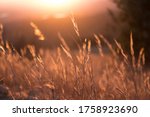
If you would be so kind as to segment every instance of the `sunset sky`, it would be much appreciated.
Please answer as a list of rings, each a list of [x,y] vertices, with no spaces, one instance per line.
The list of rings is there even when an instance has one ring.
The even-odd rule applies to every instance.
[[[24,15],[31,14],[35,13],[33,14],[51,15],[60,15],[58,14],[64,15],[71,11],[72,11],[78,14],[79,15],[87,15],[94,14],[99,12],[103,12],[105,10],[110,7],[112,7],[112,3],[108,1],[111,1],[109,0],[0,0],[0,17],[7,17],[7,15],[12,14],[19,14]]]

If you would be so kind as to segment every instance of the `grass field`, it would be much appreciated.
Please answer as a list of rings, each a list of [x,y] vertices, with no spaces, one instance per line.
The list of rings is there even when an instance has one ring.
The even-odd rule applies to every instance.
[[[148,70],[144,70],[145,60],[144,48],[143,47],[139,53],[139,57],[136,61],[134,53],[132,33],[130,39],[130,50],[131,50],[129,55],[125,53],[120,44],[120,43],[114,40],[115,45],[112,44],[106,39],[101,35],[93,34],[96,44],[95,46],[99,52],[95,54],[92,50],[93,46],[92,45],[91,40],[86,39],[83,41],[80,40],[80,32],[74,18],[72,16],[72,20],[75,31],[79,38],[79,40],[73,40],[76,44],[78,48],[76,50],[72,50],[61,35],[62,34],[58,34],[60,41],[60,46],[53,50],[40,50],[38,55],[36,54],[34,45],[29,45],[22,51],[22,55],[19,55],[17,51],[14,48],[13,53],[8,43],[5,49],[1,34],[0,36],[1,40],[0,53],[0,99],[50,99],[54,100],[77,99],[85,100],[86,99],[92,100],[96,99],[150,99],[150,73]],[[35,24],[32,21],[30,24],[39,40],[44,41],[44,36]],[[106,44],[109,50],[109,54],[104,52],[104,48],[101,44],[102,42]]]

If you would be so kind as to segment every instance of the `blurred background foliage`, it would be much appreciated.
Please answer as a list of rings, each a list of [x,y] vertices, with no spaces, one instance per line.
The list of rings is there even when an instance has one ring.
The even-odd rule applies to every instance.
[[[117,5],[120,10],[119,11],[118,21],[123,27],[122,29],[121,27],[121,32],[119,38],[122,43],[124,47],[128,52],[130,44],[129,43],[129,34],[132,30],[133,36],[135,52],[135,55],[138,56],[139,51],[143,46],[145,49],[146,63],[149,64],[150,64],[150,46],[149,48],[150,42],[150,1],[148,0],[113,0]]]

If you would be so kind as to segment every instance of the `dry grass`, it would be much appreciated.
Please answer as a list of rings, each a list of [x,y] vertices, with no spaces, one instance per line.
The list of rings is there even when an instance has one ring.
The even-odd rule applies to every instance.
[[[27,47],[34,59],[33,60],[29,60],[25,57],[18,54],[12,54],[12,52],[8,52],[3,48],[3,44],[0,45],[0,99],[54,99],[52,100],[61,99],[120,99],[150,99],[150,73],[143,70],[143,66],[145,62],[144,50],[143,47],[139,53],[139,57],[137,65],[135,61],[133,44],[132,33],[131,36],[130,42],[131,52],[131,56],[127,55],[122,48],[120,43],[115,40],[117,50],[116,52],[114,48],[104,36],[94,34],[95,39],[100,54],[95,54],[91,52],[91,41],[86,39],[81,46],[77,45],[79,47],[77,51],[72,51],[63,38],[60,33],[59,36],[61,42],[60,45],[57,49],[52,51],[48,50],[40,50],[38,58],[35,54],[34,47],[31,46]],[[44,40],[44,36],[32,21],[31,25],[35,31],[35,33],[39,38],[39,40]],[[101,44],[101,40],[107,45],[110,50],[111,54],[107,54],[103,52],[103,48]],[[79,30],[76,23],[74,18],[72,16],[72,19],[76,33],[79,37]],[[23,55],[27,55],[25,50]],[[9,50],[9,46],[7,46],[7,50]],[[0,38],[2,38],[1,34]]]

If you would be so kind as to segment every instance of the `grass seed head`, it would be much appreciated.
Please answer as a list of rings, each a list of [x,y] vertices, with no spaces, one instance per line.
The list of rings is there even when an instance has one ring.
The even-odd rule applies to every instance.
[[[38,38],[38,39],[43,41],[44,39],[45,41],[45,37],[44,36],[36,24],[32,22],[30,22],[31,27],[34,29],[34,33]]]

